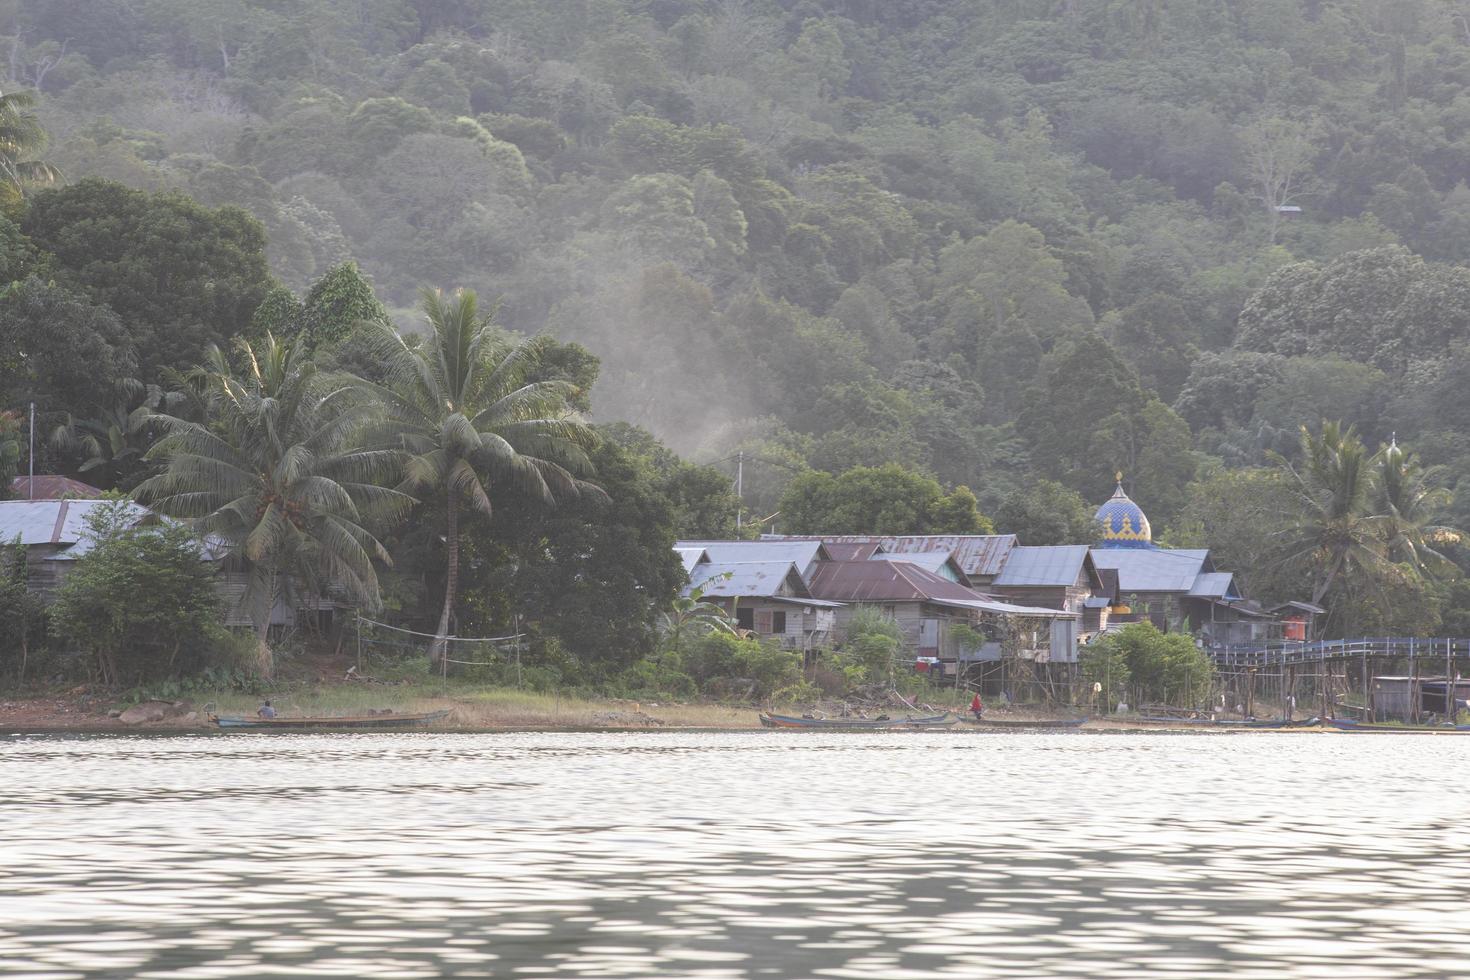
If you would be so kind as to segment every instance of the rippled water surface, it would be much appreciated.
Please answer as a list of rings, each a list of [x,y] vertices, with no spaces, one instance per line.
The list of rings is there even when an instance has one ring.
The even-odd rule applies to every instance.
[[[834,734],[765,732],[720,734],[246,735],[201,737],[13,738],[0,741],[0,968],[4,976],[685,977],[1116,977],[1357,978],[1470,976],[1470,878],[1466,794],[1470,739],[1322,734]]]

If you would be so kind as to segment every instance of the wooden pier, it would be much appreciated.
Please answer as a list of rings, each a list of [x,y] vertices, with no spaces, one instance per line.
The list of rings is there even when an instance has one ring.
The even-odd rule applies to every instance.
[[[1340,711],[1359,713],[1371,720],[1373,678],[1389,667],[1410,679],[1410,687],[1417,687],[1421,680],[1446,683],[1446,690],[1470,662],[1470,637],[1366,637],[1362,638],[1305,642],[1282,641],[1252,645],[1217,645],[1206,648],[1224,680],[1231,684],[1249,713],[1259,685],[1263,693],[1275,688],[1283,703],[1297,693],[1299,683],[1305,686],[1322,716],[1334,716]],[[1350,705],[1343,700],[1350,694],[1361,694],[1362,705]],[[1410,721],[1420,721],[1417,704]]]

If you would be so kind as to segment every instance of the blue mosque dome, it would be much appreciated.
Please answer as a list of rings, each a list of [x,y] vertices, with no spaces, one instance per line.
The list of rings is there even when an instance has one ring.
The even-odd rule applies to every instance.
[[[1114,494],[1096,511],[1095,520],[1102,526],[1102,538],[1098,543],[1098,548],[1153,548],[1150,524],[1145,514],[1126,494],[1121,484],[1122,474],[1118,473],[1118,486]]]

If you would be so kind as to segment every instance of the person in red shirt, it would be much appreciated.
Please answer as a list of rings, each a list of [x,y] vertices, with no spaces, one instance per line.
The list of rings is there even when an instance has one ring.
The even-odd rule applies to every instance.
[[[969,709],[976,719],[980,719],[983,715],[984,708],[978,692],[973,696]]]

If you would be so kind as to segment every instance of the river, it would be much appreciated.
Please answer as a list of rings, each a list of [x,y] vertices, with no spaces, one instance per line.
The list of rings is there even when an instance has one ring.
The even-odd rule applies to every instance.
[[[890,978],[1088,977],[1379,978],[1470,976],[1470,851],[1466,845],[1468,739],[1304,733],[835,734],[756,733],[287,735],[132,737],[11,736],[0,742],[0,975],[44,977],[767,977]]]

